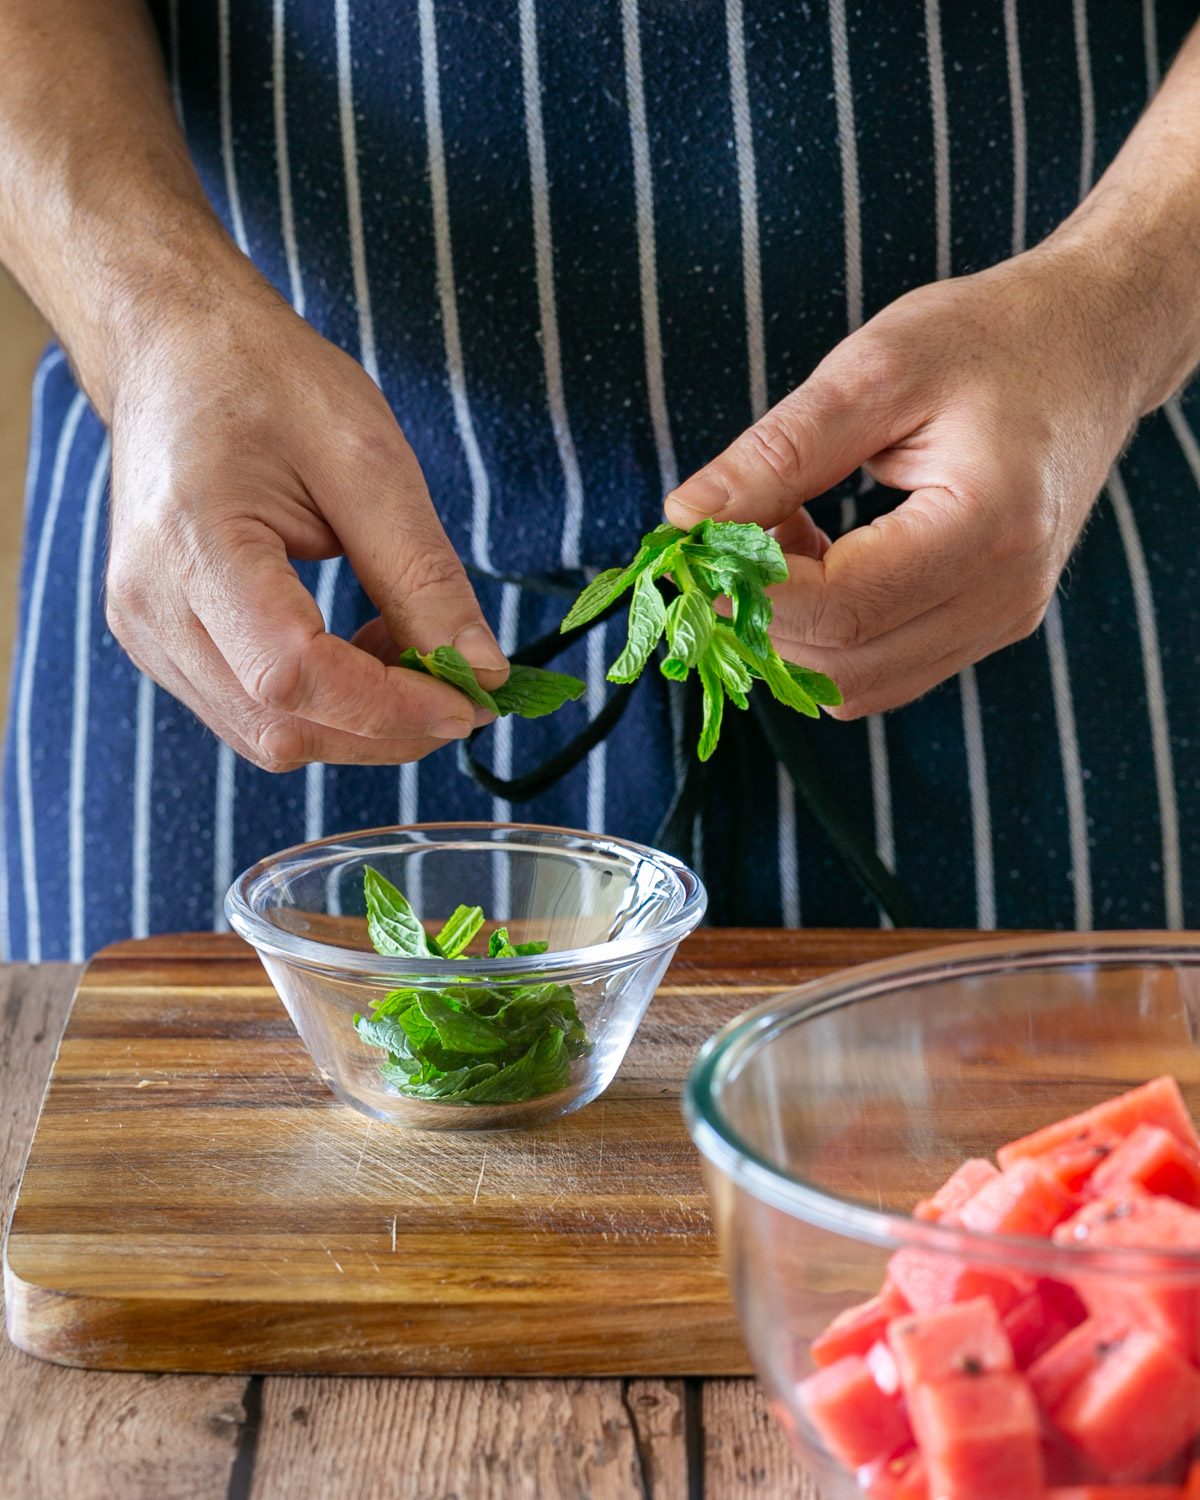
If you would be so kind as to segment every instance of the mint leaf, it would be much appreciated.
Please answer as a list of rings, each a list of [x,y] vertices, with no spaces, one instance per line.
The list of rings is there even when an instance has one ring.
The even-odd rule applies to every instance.
[[[507,1043],[504,1033],[495,1023],[466,1010],[457,1009],[445,995],[432,991],[420,993],[418,1001],[419,1008],[426,1019],[435,1029],[441,1045],[449,1051],[473,1055],[504,1051]]]
[[[447,920],[436,939],[444,958],[457,958],[466,950],[484,923],[483,908],[459,905]]]
[[[667,611],[666,632],[672,655],[688,667],[696,666],[708,649],[716,617],[709,600],[699,590],[687,589],[673,600]]]
[[[840,706],[844,700],[841,691],[833,681],[823,674],[784,660],[784,665],[788,673],[807,695],[817,704],[831,706]]]
[[[456,688],[477,704],[494,713],[498,711],[494,697],[479,685],[474,670],[466,660],[453,646],[443,645],[426,654],[421,654],[411,647],[402,653],[398,661],[401,666],[422,671]]]
[[[577,677],[513,663],[508,680],[492,692],[491,696],[499,715],[515,714],[525,718],[537,718],[553,712],[567,702],[578,699],[586,690],[585,684]]]
[[[439,956],[436,942],[432,943],[401,892],[376,870],[368,866],[364,870],[364,894],[367,910],[368,933],[375,951],[386,956],[429,957]]]
[[[614,568],[603,571],[590,581],[577,598],[560,625],[560,632],[565,632],[589,622],[610,606],[634,581],[639,571],[636,562],[623,568]]]
[[[698,669],[703,691],[703,721],[698,743],[698,756],[701,761],[707,761],[715,750],[719,738],[725,698],[720,674],[709,659],[700,660]]]
[[[510,942],[507,928],[501,927],[494,930],[489,939],[488,954],[489,958],[505,958],[517,956],[516,949]]]
[[[767,585],[786,581],[789,575],[783,552],[776,540],[755,523],[717,522],[709,520],[702,523],[695,529],[701,544],[712,552],[729,555],[756,568],[763,583]]]
[[[643,571],[638,577],[630,606],[627,644],[607,673],[608,680],[619,683],[633,682],[639,676],[654,650],[666,625],[668,612],[661,595],[650,574]]]
[[[774,697],[779,701],[810,717],[819,717],[819,710],[815,701],[787,670],[787,666],[772,648],[768,657],[760,663],[759,674]]]

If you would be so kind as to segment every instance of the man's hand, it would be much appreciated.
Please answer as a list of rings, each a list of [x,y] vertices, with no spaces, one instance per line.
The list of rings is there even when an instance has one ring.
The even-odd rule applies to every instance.
[[[976,660],[1036,629],[1107,473],[1137,419],[1169,397],[1200,360],[1200,33],[1196,26],[1152,104],[1092,193],[1043,245],[983,273],[918,289],[897,301],[837,347],[804,384],[667,499],[667,515],[683,527],[711,514],[773,527],[790,558],[791,580],[774,591],[777,649],[834,677],[847,699],[835,716],[851,718],[901,705]],[[913,492],[897,509],[829,544],[802,506],[861,467],[880,483]]]
[[[833,715],[849,719],[906,703],[963,667],[1037,628],[1102,482],[1139,412],[1110,334],[1097,334],[1099,288],[1080,290],[1081,267],[1069,257],[1039,251],[973,277],[927,286],[903,297],[836,348],[805,383],[667,498],[668,519],[687,527],[707,515],[771,526],[789,557],[790,581],[774,589],[774,640],[782,655],[829,674],[847,700]],[[829,544],[802,506],[861,467],[881,484],[913,492],[897,509]]]
[[[491,687],[503,680],[506,664],[432,506],[420,469],[382,396],[364,372],[264,288],[230,310],[158,323],[114,388],[112,536],[107,586],[109,624],[134,661],[254,764],[280,772],[310,761],[396,763],[414,760],[491,717],[441,681],[394,666],[398,647],[455,644]],[[351,643],[326,633],[319,610],[288,560],[329,558],[343,552],[381,615]]]

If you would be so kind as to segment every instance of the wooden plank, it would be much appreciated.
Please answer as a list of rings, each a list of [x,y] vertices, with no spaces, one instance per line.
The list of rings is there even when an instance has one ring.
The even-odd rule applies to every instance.
[[[791,1451],[780,1425],[771,1417],[763,1390],[754,1380],[713,1380],[704,1383],[702,1397],[704,1446],[703,1469],[703,1493],[707,1500],[820,1500],[820,1493],[813,1479],[806,1474]]]
[[[870,932],[727,933],[709,930],[684,944],[610,1091],[593,1106],[558,1122],[522,1132],[438,1134],[398,1130],[348,1111],[327,1092],[252,954],[231,937],[160,938],[113,948],[96,958],[83,980],[39,1125],[7,1249],[10,1336],[48,1359],[108,1368],[474,1375],[650,1375],[746,1373],[748,1365],[716,1253],[698,1161],[679,1114],[680,1085],[701,1042],[714,1028],[763,996],[854,960],[908,950],[950,935]]]
[[[293,1500],[298,1495],[320,1495],[322,1500],[426,1500],[435,1496],[469,1496],[473,1500],[519,1500],[530,1495],[559,1500],[687,1500],[682,1467],[682,1436],[665,1433],[659,1420],[670,1408],[667,1392],[649,1411],[649,1383],[640,1383],[636,1416],[625,1381],[615,1380],[348,1380],[277,1378],[266,1380],[262,1422],[249,1492],[250,1500]]]
[[[0,1451],[3,1455],[2,1493],[28,1500],[207,1500],[225,1496],[236,1454],[243,1414],[244,1379],[232,1377],[161,1378],[142,1375],[101,1374],[60,1368],[32,1359],[0,1340]],[[78,971],[58,965],[36,968],[0,967],[0,1207],[6,1222],[47,1076]]]

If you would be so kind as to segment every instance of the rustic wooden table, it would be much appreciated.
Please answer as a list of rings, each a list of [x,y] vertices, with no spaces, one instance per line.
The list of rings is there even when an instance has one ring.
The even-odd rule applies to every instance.
[[[17,1500],[247,1500],[341,1500],[524,1500],[625,1500],[629,1496],[663,1500],[815,1500],[816,1489],[795,1464],[753,1380],[539,1379],[524,1380],[137,1375],[67,1369],[31,1359],[0,1339],[0,1492]],[[79,973],[74,966],[0,967],[0,1182],[6,1223],[46,1079]],[[914,945],[915,934],[827,934],[849,962]]]

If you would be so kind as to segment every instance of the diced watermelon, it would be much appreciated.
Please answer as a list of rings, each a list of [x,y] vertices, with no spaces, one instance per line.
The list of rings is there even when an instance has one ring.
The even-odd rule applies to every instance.
[[[853,1469],[879,1459],[886,1458],[912,1445],[912,1433],[898,1402],[881,1392],[863,1358],[852,1354],[818,1371],[799,1384],[799,1401],[827,1449],[848,1467]]]
[[[1169,1343],[1152,1333],[1136,1328],[1073,1387],[1054,1413],[1054,1423],[1090,1460],[1115,1479],[1127,1481],[1147,1478],[1178,1454],[1200,1433],[1200,1373]]]
[[[997,1159],[1002,1170],[1024,1157],[1036,1157],[1069,1145],[1084,1147],[1126,1137],[1142,1122],[1161,1126],[1194,1150],[1200,1150],[1200,1140],[1174,1077],[1164,1075],[1128,1092],[1068,1118],[1056,1122],[1000,1148]]]
[[[1176,1486],[1151,1484],[1138,1485],[1089,1485],[1054,1487],[1046,1491],[1046,1500],[1182,1500],[1187,1500],[1187,1496]]]
[[[1193,1464],[1189,1472],[1188,1478],[1183,1488],[1182,1500],[1200,1500],[1200,1462]]]
[[[1059,1294],[1059,1284],[1047,1281],[1039,1284],[1035,1291],[1014,1306],[1003,1318],[1004,1330],[1012,1347],[1016,1367],[1024,1371],[1038,1358],[1057,1343],[1086,1317],[1086,1310],[1070,1288],[1063,1289],[1070,1294],[1069,1299]]]
[[[941,1254],[913,1249],[904,1249],[896,1252],[889,1263],[889,1276],[914,1312],[925,1313],[951,1302],[967,1301],[981,1296],[989,1297],[1002,1315],[1036,1288],[1036,1280],[1020,1273],[989,1269],[983,1264]]]
[[[1072,1213],[1078,1202],[1066,1193],[1052,1174],[1037,1159],[1022,1159],[982,1186],[959,1212],[959,1221],[964,1228],[981,1233],[1033,1236],[1044,1236]]]
[[[930,1493],[940,1500],[1034,1500],[1045,1494],[1037,1409],[1025,1379],[1016,1373],[999,1372],[917,1386],[908,1399],[912,1424],[928,1468]]]
[[[865,1354],[870,1347],[884,1336],[888,1321],[908,1310],[908,1303],[888,1280],[879,1294],[865,1302],[847,1309],[834,1318],[828,1327],[811,1342],[810,1351],[814,1363],[822,1368],[850,1354]]]
[[[1081,1380],[1105,1360],[1125,1336],[1128,1326],[1125,1320],[1108,1315],[1092,1316],[1075,1328],[1035,1361],[1028,1370],[1028,1379],[1035,1398],[1042,1409],[1051,1417]]]
[[[1111,1136],[1096,1141],[1088,1137],[1056,1148],[1033,1159],[1039,1160],[1067,1192],[1078,1195],[1086,1189],[1094,1172],[1121,1143],[1121,1137]]]
[[[871,1346],[864,1358],[877,1384],[884,1393],[890,1396],[896,1395],[901,1389],[901,1379],[893,1351],[885,1340],[880,1340]]]
[[[894,1354],[902,1386],[909,1392],[919,1384],[1013,1369],[1013,1352],[993,1303],[986,1297],[947,1305],[924,1314],[908,1314],[888,1324],[888,1342]]]
[[[1092,1202],[1054,1231],[1053,1240],[1063,1245],[1116,1246],[1154,1250],[1200,1250],[1200,1212],[1167,1197],[1154,1197],[1133,1186],[1119,1193]],[[1110,1274],[1080,1275],[1077,1279],[1078,1290],[1093,1311],[1109,1310],[1133,1323],[1147,1326],[1171,1340],[1190,1359],[1200,1358],[1200,1291],[1196,1284]]]
[[[1100,1197],[1134,1184],[1139,1185],[1151,1194],[1169,1196],[1193,1207],[1200,1207],[1200,1152],[1190,1150],[1175,1135],[1159,1126],[1142,1123],[1095,1169],[1088,1183],[1088,1191]]]
[[[923,1457],[916,1449],[905,1454],[859,1468],[857,1479],[860,1488],[870,1500],[930,1500],[926,1468]]]
[[[948,1215],[957,1213],[970,1198],[987,1182],[999,1175],[998,1170],[988,1159],[973,1158],[965,1161],[930,1198],[919,1201],[913,1211],[913,1217],[928,1221],[940,1221]]]

